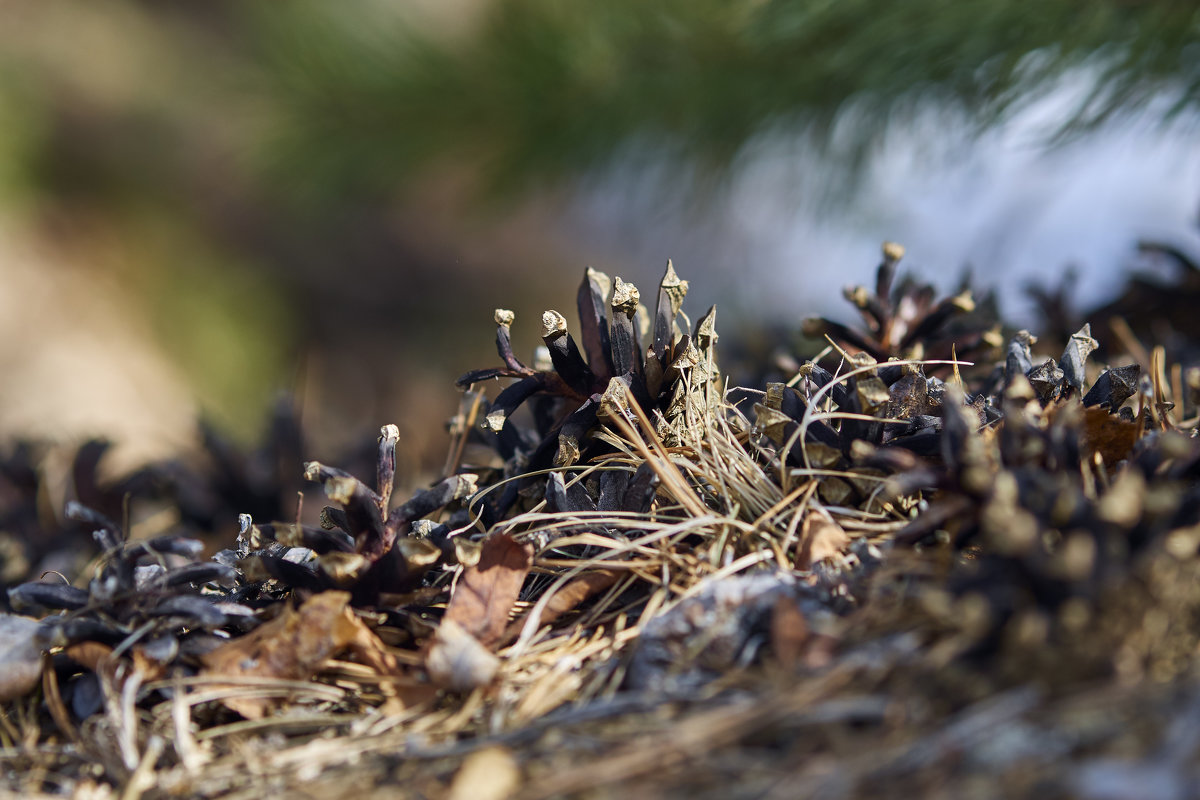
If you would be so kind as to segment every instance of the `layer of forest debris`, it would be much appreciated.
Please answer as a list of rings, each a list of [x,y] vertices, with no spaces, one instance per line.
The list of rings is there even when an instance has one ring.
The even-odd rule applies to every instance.
[[[309,460],[291,406],[282,404],[262,449],[246,453],[206,430],[206,461],[152,464],[115,482],[98,477],[105,444],[88,442],[68,458],[72,502],[48,509],[48,447],[15,443],[0,464],[0,544],[9,612],[0,616],[2,786],[27,795],[247,797],[302,788],[307,796],[536,797],[618,794],[781,797],[938,796],[1193,797],[1200,782],[1200,463],[1198,343],[1184,314],[1160,346],[1149,339],[1145,291],[1099,311],[1097,327],[1071,325],[1062,293],[1041,292],[1047,332],[1011,330],[966,288],[948,297],[897,270],[904,250],[887,244],[873,286],[846,289],[862,325],[806,320],[796,351],[742,367],[764,376],[756,386],[730,387],[718,366],[715,308],[691,318],[683,306],[688,287],[670,265],[648,304],[633,285],[588,269],[578,291],[576,330],[555,310],[542,315],[543,347],[529,364],[512,351],[512,312],[495,311],[498,365],[464,374],[442,478],[407,497],[392,497],[399,430],[385,424],[368,457],[352,452],[337,466]],[[1196,267],[1176,252],[1182,279],[1158,298],[1195,297]]]

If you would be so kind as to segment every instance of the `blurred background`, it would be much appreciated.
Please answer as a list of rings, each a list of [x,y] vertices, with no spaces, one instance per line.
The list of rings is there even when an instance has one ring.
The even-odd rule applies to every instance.
[[[1142,238],[1200,254],[1200,10],[1171,0],[907,0],[687,0],[569,3],[552,0],[454,0],[255,3],[114,0],[0,5],[0,437],[75,438],[101,434],[118,442],[112,469],[191,446],[200,415],[241,441],[254,440],[279,392],[295,393],[317,457],[390,420],[401,426],[409,477],[442,459],[447,441],[441,425],[456,410],[455,376],[494,363],[492,309],[512,308],[518,352],[533,351],[542,309],[559,308],[572,319],[574,289],[588,264],[649,288],[669,258],[692,284],[689,309],[720,301],[719,329],[730,343],[765,325],[786,333],[815,312],[844,318],[841,286],[870,281],[885,238],[908,246],[907,267],[948,289],[970,268],[978,285],[995,288],[1006,317],[1037,328],[1027,284],[1056,288],[1072,266],[1066,298],[1077,310],[1103,304],[1121,290]]]

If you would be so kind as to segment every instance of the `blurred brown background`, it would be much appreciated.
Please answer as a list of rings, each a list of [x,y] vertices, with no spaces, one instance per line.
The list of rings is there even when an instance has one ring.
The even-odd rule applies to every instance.
[[[401,425],[409,477],[444,454],[442,423],[455,409],[454,376],[493,363],[491,312],[497,305],[517,311],[517,348],[533,350],[543,308],[571,309],[578,276],[588,264],[648,285],[670,256],[692,285],[696,309],[720,299],[729,332],[771,319],[786,327],[837,302],[841,285],[868,279],[882,238],[905,241],[915,264],[948,286],[968,262],[1019,309],[1022,280],[1048,280],[1071,260],[1084,269],[1081,292],[1094,302],[1114,290],[1137,237],[1149,229],[1191,246],[1200,174],[1193,119],[1200,73],[1175,31],[1196,32],[1198,12],[1169,3],[1097,3],[1086,26],[1071,2],[1048,2],[1019,12],[1017,33],[1002,11],[985,20],[931,3],[807,3],[613,3],[577,8],[530,0],[252,4],[124,1],[103,3],[5,2],[0,10],[0,436],[69,437],[103,434],[121,443],[115,467],[192,444],[196,415],[206,414],[239,439],[253,439],[278,391],[295,392],[318,455],[390,420]],[[1100,102],[1087,93],[1096,82],[1122,90]],[[1046,148],[1068,122],[1081,130]]]
[[[298,393],[307,429],[331,448],[388,420],[402,424],[413,461],[441,457],[440,423],[456,406],[453,376],[492,359],[491,307],[503,302],[532,315],[574,287],[560,263],[584,264],[543,228],[545,198],[514,203],[495,214],[469,204],[469,177],[447,167],[399,184],[386,196],[300,198],[271,162],[272,100],[257,50],[265,26],[225,3],[5,4],[0,32],[0,91],[3,192],[0,213],[0,324],[3,328],[0,424],[6,434],[49,436],[105,435],[117,441],[124,461],[165,454],[192,441],[196,414],[205,413],[240,439],[254,438],[277,391]]]

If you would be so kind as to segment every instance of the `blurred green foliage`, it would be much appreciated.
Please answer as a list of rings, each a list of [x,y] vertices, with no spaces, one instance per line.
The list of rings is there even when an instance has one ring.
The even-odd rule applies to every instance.
[[[35,91],[22,76],[18,68],[0,59],[0,120],[4,120],[0,127],[0,201],[6,205],[27,203],[36,182],[32,168],[39,145],[45,136],[45,110],[39,103]]]
[[[753,136],[781,126],[826,140],[835,131],[842,150],[857,152],[896,118],[930,106],[966,111],[983,125],[997,120],[1074,68],[1090,68],[1091,90],[1063,120],[1063,131],[1086,130],[1120,111],[1138,111],[1151,104],[1168,117],[1200,103],[1200,5],[1176,0],[756,0],[608,0],[598,3],[571,3],[560,0],[498,0],[484,5],[478,20],[456,36],[440,36],[379,4],[365,4],[348,14],[346,6],[311,2],[256,6],[274,96],[283,115],[272,153],[317,194],[388,190],[415,168],[442,159],[481,169],[489,188],[505,190],[595,166],[634,142],[656,157],[675,154],[710,165],[725,165]],[[839,113],[853,103],[854,128],[835,126]]]
[[[279,389],[294,384],[296,364],[292,350],[299,322],[290,306],[291,294],[279,287],[259,265],[203,236],[173,214],[144,208],[135,212],[129,208],[121,219],[126,228],[123,275],[139,301],[157,341],[189,375],[196,398],[218,424],[240,437],[251,439],[260,435],[261,415]]]
[[[252,178],[237,156],[251,153],[253,129],[239,119],[251,99],[238,75],[238,44],[215,37],[211,19],[151,10],[138,3],[118,2],[101,9],[82,4],[7,7],[0,11],[0,222],[48,242],[42,256],[60,260],[66,276],[78,270],[119,288],[123,313],[137,319],[153,338],[146,346],[164,353],[205,411],[237,435],[254,436],[276,390],[291,385],[296,367],[296,324],[291,306],[295,295],[288,283],[272,280],[263,254],[221,235],[214,227],[215,215],[237,209],[227,205]],[[147,397],[156,397],[158,386],[138,386]],[[56,331],[39,328],[34,336],[54,336]],[[86,319],[86,308],[67,312]],[[106,329],[91,332],[103,341]]]

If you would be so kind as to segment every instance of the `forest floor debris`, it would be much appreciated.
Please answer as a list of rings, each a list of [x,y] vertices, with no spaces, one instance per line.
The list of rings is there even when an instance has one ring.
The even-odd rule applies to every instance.
[[[385,425],[367,461],[352,453],[340,468],[309,460],[285,406],[262,452],[243,453],[209,432],[209,464],[157,463],[114,483],[94,477],[103,447],[82,447],[74,462],[75,503],[47,512],[36,447],[15,445],[0,469],[7,597],[0,745],[3,789],[23,796],[146,797],[378,796],[528,798],[577,796],[806,797],[1194,797],[1200,760],[1200,379],[1195,341],[1168,349],[1142,343],[1127,323],[1111,338],[1083,325],[1048,353],[1032,333],[1004,329],[992,305],[963,290],[948,298],[897,271],[903,249],[888,244],[873,287],[846,290],[864,326],[810,320],[804,332],[826,337],[804,361],[789,353],[760,366],[761,386],[729,387],[717,365],[715,309],[692,322],[683,311],[687,285],[669,264],[650,311],[634,286],[588,269],[577,297],[579,341],[556,310],[542,316],[544,348],[528,366],[511,349],[512,312],[495,312],[500,366],[464,374],[444,475],[427,488],[392,502],[398,429]],[[294,507],[301,474],[329,503],[310,492]],[[508,381],[489,402],[480,387]]]

